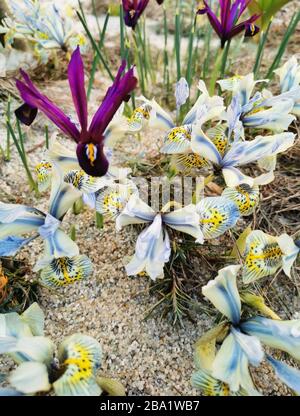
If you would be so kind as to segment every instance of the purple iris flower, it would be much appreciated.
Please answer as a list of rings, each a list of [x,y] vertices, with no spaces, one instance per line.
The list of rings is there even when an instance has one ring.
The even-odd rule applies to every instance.
[[[126,25],[134,29],[137,23],[139,18],[147,6],[149,2],[149,0],[122,0],[123,7],[124,11],[124,20]]]
[[[220,6],[220,21],[205,0],[203,0],[202,5],[198,6],[197,14],[207,14],[209,20],[213,28],[221,40],[221,47],[223,48],[226,42],[243,31],[245,31],[245,36],[253,36],[259,32],[259,28],[254,23],[260,16],[255,14],[248,19],[239,23],[238,22],[251,0],[236,0],[233,2],[230,0],[219,0]]]
[[[31,124],[35,118],[38,109],[44,113],[63,133],[75,140],[77,144],[77,153],[78,161],[82,169],[88,174],[92,176],[102,176],[106,174],[109,163],[104,153],[104,133],[111,120],[123,101],[128,101],[129,95],[137,85],[137,80],[134,74],[134,68],[132,68],[122,76],[126,66],[126,61],[122,62],[112,86],[108,89],[104,99],[88,127],[88,121],[87,98],[84,83],[84,68],[79,47],[73,53],[68,68],[68,78],[74,104],[77,114],[81,129],[80,129],[51,101],[45,96],[39,92],[30,79],[27,73],[21,70],[23,81],[17,80],[16,85],[25,104],[16,110],[16,115],[19,120],[27,125]]]

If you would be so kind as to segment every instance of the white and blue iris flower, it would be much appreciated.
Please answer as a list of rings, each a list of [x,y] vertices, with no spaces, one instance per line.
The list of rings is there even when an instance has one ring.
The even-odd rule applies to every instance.
[[[28,38],[32,41],[36,42],[39,48],[46,49],[59,49],[68,50],[68,48],[75,49],[78,45],[82,48],[86,48],[86,39],[82,34],[74,32],[74,25],[71,18],[73,14],[72,8],[68,5],[63,5],[50,2],[43,4],[39,1],[24,0],[22,7],[17,3],[13,1],[10,4],[16,21],[9,20],[7,21],[9,39],[24,37]],[[45,56],[42,52],[41,56]]]
[[[255,162],[260,159],[267,156],[273,156],[285,151],[294,144],[295,134],[287,132],[269,136],[257,136],[253,141],[241,141],[237,140],[229,143],[228,137],[221,149],[208,134],[203,131],[201,123],[193,127],[191,145],[193,152],[212,163],[212,164],[221,169],[227,186],[234,187],[242,184],[246,184],[250,186],[268,183],[273,177],[273,172],[269,172],[254,179],[242,173],[239,169],[239,167]]]
[[[238,208],[236,204],[232,201],[223,196],[219,197],[207,197],[202,199],[196,206],[196,210],[199,216],[200,227],[204,237],[204,239],[208,239],[217,238],[236,225],[237,222],[240,217],[240,213]]]
[[[270,319],[260,316],[252,317],[246,320],[241,320],[241,301],[237,285],[237,276],[242,266],[232,265],[220,270],[217,277],[202,288],[203,295],[231,322],[228,333],[213,359],[211,376],[227,384],[232,392],[238,392],[241,388],[251,395],[258,394],[253,384],[249,371],[249,364],[258,367],[265,357],[262,344],[289,353],[295,360],[300,360],[300,320],[283,321]],[[267,356],[267,360],[275,369],[276,373],[281,380],[299,394],[300,390],[300,370],[279,362]]]
[[[0,354],[7,354],[18,364],[17,368],[10,373],[7,379],[11,389],[0,392],[1,395],[14,395],[18,394],[31,395],[42,392],[47,392],[53,389],[56,396],[99,396],[102,390],[97,381],[96,372],[101,363],[102,353],[99,343],[89,335],[75,334],[68,337],[59,345],[57,358],[55,355],[55,344],[48,338],[44,337],[44,313],[35,302],[21,316],[16,313],[0,314]]]
[[[126,178],[130,174],[131,170],[127,168],[118,168],[111,164],[109,166],[107,174],[101,177],[93,177],[87,174],[80,168],[75,151],[70,150],[62,145],[52,137],[53,140],[49,150],[45,151],[44,158],[36,167],[37,179],[39,189],[41,192],[46,190],[50,186],[52,175],[52,166],[54,165],[58,166],[64,176],[63,178],[64,182],[68,183],[81,192],[83,201],[83,202],[94,210],[96,206],[96,202],[99,191],[107,187],[111,187],[117,182],[121,183],[125,186],[127,183],[130,187],[133,182]],[[108,158],[111,158],[111,152],[106,151]]]
[[[257,92],[252,96],[254,87],[257,82],[261,82],[266,80],[254,81],[254,75],[252,73],[242,77],[237,78],[233,81],[225,80],[218,81],[222,89],[232,91],[233,96],[232,101],[227,111],[226,116],[229,127],[229,134],[230,140],[233,132],[234,141],[244,137],[244,128],[266,129],[276,133],[280,133],[287,130],[289,126],[296,118],[291,113],[293,109],[295,101],[300,100],[300,87],[295,87],[289,91],[285,92],[278,96],[272,97],[265,97],[261,92]]]
[[[281,268],[288,277],[291,277],[291,269],[299,254],[300,249],[290,236],[286,234],[276,237],[269,235],[259,230],[254,230],[246,237],[246,245],[244,255],[244,261],[242,275],[244,283],[248,284],[260,279],[274,274]]]
[[[191,137],[193,124],[200,120],[204,123],[209,120],[219,119],[225,108],[223,104],[223,98],[216,96],[210,97],[210,96],[203,81],[199,81],[198,87],[201,93],[199,97],[194,105],[184,118],[181,124],[177,126],[171,115],[164,110],[154,99],[151,101],[143,97],[140,98],[148,109],[147,117],[149,127],[156,128],[162,130],[164,134],[163,143],[160,152],[166,154],[171,154],[176,159],[174,165],[179,170],[185,170],[189,168],[201,168],[208,163],[193,153],[191,146]],[[182,79],[177,86],[176,91],[177,113],[179,109],[185,102],[188,96],[188,92],[186,83]]]
[[[297,57],[293,56],[281,67],[274,71],[278,75],[280,79],[280,86],[282,94],[297,90],[300,84],[300,66],[297,61]],[[300,97],[295,97],[294,104],[292,111],[293,114],[300,116]]]
[[[203,235],[200,228],[199,217],[196,211],[196,207],[192,204],[168,213],[163,210],[160,212],[156,212],[135,194],[130,197],[130,198],[124,209],[116,220],[116,226],[118,230],[125,226],[133,224],[148,224],[138,237],[136,244],[135,253],[131,261],[126,267],[126,271],[128,275],[136,275],[141,272],[146,271],[152,280],[163,276],[163,272],[164,264],[168,262],[171,252],[170,241],[167,229],[169,227],[180,232],[188,234],[195,238],[197,242],[203,243]]]
[[[91,272],[91,261],[85,256],[79,256],[79,250],[77,244],[61,229],[61,222],[66,213],[81,196],[80,192],[69,184],[63,182],[61,175],[56,168],[53,172],[52,185],[49,206],[49,211],[45,213],[38,209],[30,207],[24,205],[0,203],[0,256],[7,256],[15,255],[22,247],[34,239],[41,237],[44,243],[44,249],[43,256],[37,262],[34,269],[37,271],[52,266],[56,269],[52,271],[52,277],[54,281],[59,281],[60,285],[70,283],[81,278],[87,277]],[[20,237],[29,233],[33,233],[32,237],[26,238]],[[45,284],[55,284],[46,278]],[[67,261],[68,267],[65,266]],[[81,266],[80,270],[77,269]]]

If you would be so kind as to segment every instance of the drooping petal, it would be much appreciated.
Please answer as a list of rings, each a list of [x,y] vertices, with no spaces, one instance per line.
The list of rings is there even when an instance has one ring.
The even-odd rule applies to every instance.
[[[100,396],[101,390],[96,381],[96,371],[100,366],[102,357],[102,353],[100,344],[90,336],[78,334],[74,334],[66,338],[60,346],[58,351],[59,359],[65,370],[63,374],[58,380],[53,383],[54,390],[57,396]]]
[[[300,370],[296,368],[290,366],[286,364],[285,363],[275,359],[269,355],[267,357],[268,362],[272,365],[272,366],[275,371],[276,376],[290,388],[295,391],[299,396],[300,393]]]
[[[257,316],[258,317],[251,318],[244,322],[240,325],[241,329],[247,334],[255,336],[260,339],[261,342],[269,346],[286,352],[296,359],[300,361],[300,320],[279,321]]]
[[[17,368],[10,373],[8,380],[11,386],[12,386],[18,391],[25,394],[32,394],[40,392],[46,392],[50,390],[51,386],[49,382],[49,378],[47,368],[44,363],[36,362],[25,362],[20,364]]]
[[[68,78],[74,104],[82,130],[84,134],[87,130],[88,115],[87,110],[87,99],[84,82],[84,68],[79,46],[75,50],[72,54],[70,62],[68,68]]]
[[[43,336],[44,334],[44,325],[45,317],[43,312],[38,303],[35,302],[32,304],[22,313],[21,318],[25,323],[29,325],[32,335],[37,336]]]
[[[191,380],[193,387],[198,388],[203,392],[204,396],[243,396],[248,394],[242,389],[237,392],[232,392],[227,384],[213,377],[207,372],[203,370],[199,370],[193,374]]]
[[[204,158],[212,162],[217,165],[221,165],[222,161],[222,157],[219,152],[213,141],[207,137],[199,125],[193,127],[191,143],[191,147],[194,152]]]
[[[166,136],[164,138],[164,143],[160,150],[161,153],[174,154],[185,153],[191,150],[191,141],[192,125],[184,125],[179,127],[175,127],[167,132]]]
[[[187,175],[194,169],[201,169],[205,167],[209,166],[209,162],[197,154],[193,153],[186,153],[184,154],[176,154],[172,155],[170,162],[170,167],[177,172],[182,174]]]
[[[49,205],[49,214],[60,221],[66,213],[73,205],[75,201],[81,197],[81,192],[73,187],[72,185],[63,182],[63,178],[61,174],[57,169],[53,169],[52,177],[52,185],[50,198]]]
[[[30,126],[36,118],[38,110],[25,103],[15,110],[15,114],[18,120],[22,121],[20,122],[28,126]]]
[[[155,211],[144,202],[136,195],[132,195],[129,200],[124,209],[118,217],[116,221],[116,227],[118,230],[125,226],[132,224],[140,224],[153,221],[155,217]]]
[[[10,223],[27,215],[31,215],[35,217],[37,215],[42,217],[43,213],[40,211],[34,208],[23,205],[17,204],[9,204],[1,202],[0,203],[0,223]]]
[[[0,241],[0,256],[14,256],[21,248],[25,246],[36,237],[27,238],[23,238],[15,236],[8,236]]]
[[[35,88],[33,88],[29,85],[21,81],[17,80],[16,85],[19,91],[22,98],[30,107],[39,109],[41,111],[64,133],[72,138],[76,141],[80,140],[79,139],[79,132],[77,128],[63,112],[52,102],[48,98],[43,95]]]
[[[259,279],[276,273],[276,272],[282,265],[282,252],[276,238],[269,235],[259,230],[255,230],[249,234],[246,240],[246,247],[244,255],[245,257],[242,275],[244,284],[248,284]]]
[[[136,192],[135,188],[130,183],[127,185],[119,184],[115,184],[104,189],[99,191],[96,195],[96,211],[102,214],[108,214],[114,218],[116,218],[123,210],[132,194]]]
[[[46,160],[42,160],[37,166],[36,164],[35,170],[37,177],[38,188],[40,192],[43,192],[50,187],[51,183],[52,171],[52,164]]]
[[[298,64],[296,56],[292,56],[283,66],[279,68],[274,71],[279,77],[280,78],[280,82],[281,92],[283,93],[289,91],[294,87],[297,87],[300,83],[300,67]]]
[[[46,285],[52,287],[62,287],[71,284],[89,277],[92,271],[92,264],[90,260],[87,256],[83,255],[72,257],[62,257],[55,259],[51,260],[48,266],[42,269],[40,277],[42,282]]]
[[[112,181],[106,176],[101,177],[101,178],[88,175],[82,170],[75,169],[70,171],[64,175],[64,182],[72,184],[76,188],[82,192],[87,194],[94,193],[103,188],[112,184]]]
[[[300,248],[296,245],[291,237],[286,234],[280,235],[277,239],[278,244],[283,254],[282,259],[282,264],[283,270],[287,276],[291,277],[291,269],[298,256],[300,252]]]
[[[74,257],[79,255],[79,249],[77,245],[65,232],[60,229],[57,229],[54,234],[49,235],[48,237],[44,239],[45,248],[43,256],[41,259],[39,259],[34,268],[34,271],[37,271],[49,265],[53,259],[58,259],[62,257]]]
[[[153,99],[151,101],[142,96],[138,98],[140,100],[150,107],[151,107],[149,123],[149,126],[161,129],[165,131],[165,130],[169,130],[175,127],[175,125],[170,115]]]
[[[251,215],[259,203],[260,196],[259,187],[256,185],[252,187],[245,184],[242,184],[236,187],[228,187],[223,190],[222,196],[232,201],[237,205],[240,215],[245,216]]]
[[[52,137],[50,147],[45,153],[46,159],[53,163],[54,165],[58,165],[59,169],[64,173],[74,169],[78,169],[79,165],[75,150],[74,151],[70,150],[57,141],[55,137]]]
[[[203,287],[202,290],[203,295],[209,299],[218,310],[228,318],[231,322],[235,324],[239,323],[240,319],[241,309],[241,302],[237,286],[236,278],[238,273],[240,269],[240,266],[234,265],[232,266],[228,266],[222,269],[218,272],[218,276],[213,280],[209,281],[208,284]]]
[[[238,392],[242,388],[250,395],[255,395],[255,389],[250,375],[248,366],[249,364],[247,356],[233,335],[230,333],[223,342],[220,349],[217,354],[213,364],[212,376],[220,380],[229,385],[230,389],[234,392]]]
[[[200,227],[203,233],[204,239],[216,238],[224,233],[235,225],[240,216],[239,211],[235,203],[228,199],[224,197],[206,197],[199,202],[196,207],[198,215],[199,215]]]
[[[126,271],[128,275],[135,275],[143,271],[147,273],[152,280],[163,276],[163,271],[164,265],[169,259],[171,251],[169,237],[166,231],[163,230],[161,216],[158,214],[151,225],[146,228],[139,236],[136,243],[135,253],[131,261],[126,267]]]
[[[139,132],[149,121],[152,107],[148,104],[145,103],[136,108],[131,115],[128,120],[128,123],[129,131],[135,132]]]
[[[196,206],[192,204],[189,205],[184,207],[185,208],[178,209],[172,212],[164,214],[162,218],[163,223],[176,230],[190,235],[194,237],[199,243],[204,243],[203,235],[200,228],[199,221],[199,216],[196,210]]]

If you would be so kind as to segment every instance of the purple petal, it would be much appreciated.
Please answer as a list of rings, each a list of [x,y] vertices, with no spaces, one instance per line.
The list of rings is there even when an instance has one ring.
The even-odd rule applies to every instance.
[[[87,107],[87,99],[84,82],[84,67],[80,52],[79,45],[72,55],[68,68],[68,78],[74,104],[83,133],[85,133],[87,129],[87,120],[88,116]]]
[[[28,79],[25,79],[25,83],[19,80],[16,81],[16,85],[24,102],[33,108],[36,108],[40,110],[58,127],[67,135],[71,137],[76,141],[79,141],[80,134],[78,130],[74,124],[70,120],[57,106],[46,97],[39,92],[37,88],[33,85],[28,76],[22,71],[23,76],[23,72]]]
[[[223,28],[225,28],[230,15],[230,12],[231,0],[220,0],[220,6],[221,12],[220,10],[221,18],[221,24]]]
[[[126,25],[133,28],[134,29],[137,23],[139,18],[147,6],[149,2],[149,0],[122,0],[123,7],[124,11],[124,20]]]
[[[253,15],[248,19],[235,26],[228,34],[228,39],[230,39],[235,36],[247,29],[247,28],[261,16],[258,15]]]
[[[126,66],[126,62],[124,60],[120,67],[114,82],[112,86],[108,90],[104,99],[101,105],[98,110],[94,116],[90,126],[89,131],[90,135],[94,141],[98,141],[103,140],[103,135],[104,131],[112,119],[114,115],[119,108],[123,101],[128,101],[129,97],[129,94],[133,91],[137,84],[137,80],[134,74],[134,68],[132,68],[121,78],[123,72]]]
[[[18,120],[22,121],[20,122],[22,123],[28,126],[29,126],[32,124],[36,117],[38,110],[37,108],[34,108],[29,105],[25,103],[15,110],[15,114]]]
[[[105,156],[103,148],[103,144],[83,143],[79,143],[76,150],[78,161],[80,166],[87,174],[91,176],[98,177],[104,176],[107,172],[109,167],[109,162]]]

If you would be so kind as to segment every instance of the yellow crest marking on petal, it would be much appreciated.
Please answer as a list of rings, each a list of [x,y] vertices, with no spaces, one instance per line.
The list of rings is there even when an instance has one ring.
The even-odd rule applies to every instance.
[[[191,130],[183,126],[179,126],[181,127],[177,127],[173,128],[168,134],[166,138],[172,142],[177,143],[187,139],[187,140],[191,140]]]

